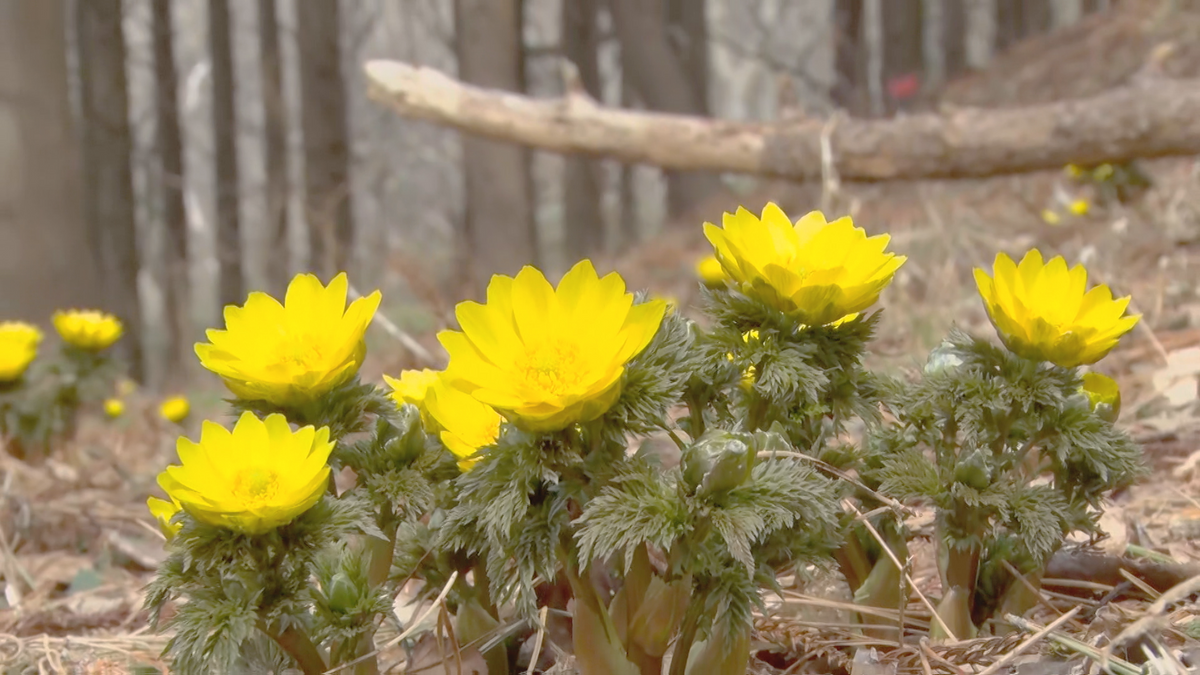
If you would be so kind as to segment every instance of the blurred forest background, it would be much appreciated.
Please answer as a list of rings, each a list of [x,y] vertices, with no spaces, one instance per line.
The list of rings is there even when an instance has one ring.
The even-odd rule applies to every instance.
[[[384,289],[384,314],[408,330],[424,333],[445,319],[435,307],[478,294],[489,276],[535,262],[555,275],[581,256],[619,256],[677,222],[698,231],[701,221],[720,219],[714,196],[757,194],[764,184],[753,177],[682,173],[533,151],[406,119],[367,99],[363,62],[380,57],[439,68],[466,82],[543,97],[563,94],[563,62],[574,63],[587,93],[612,106],[744,120],[772,120],[788,115],[827,116],[840,109],[856,117],[893,116],[948,105],[1021,104],[1094,93],[1124,80],[1142,66],[1152,41],[1131,36],[1118,14],[1125,4],[1175,12],[1183,0],[492,0],[0,0],[0,316],[45,322],[56,308],[85,305],[115,312],[134,328],[121,344],[135,377],[161,385],[186,380],[191,348],[206,326],[218,325],[221,305],[243,302],[249,289],[281,293],[290,274],[312,270],[325,278],[345,269],[358,290]],[[990,74],[989,63],[1037,44],[1028,63]],[[745,201],[758,210],[769,195]]]

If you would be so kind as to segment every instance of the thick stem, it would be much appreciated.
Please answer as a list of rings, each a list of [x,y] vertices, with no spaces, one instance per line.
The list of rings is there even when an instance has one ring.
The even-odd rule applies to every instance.
[[[693,440],[698,438],[704,434],[706,427],[703,413],[704,407],[697,394],[689,392],[686,398],[686,402],[689,412],[689,434]]]
[[[840,569],[846,580],[852,594],[857,591],[871,571],[872,565],[860,539],[851,531],[843,543],[835,552],[835,557]]]
[[[390,504],[385,504],[381,510],[378,523],[385,535],[385,539],[369,537],[366,544],[370,558],[368,573],[368,580],[372,587],[378,587],[386,582],[390,574],[395,548],[395,539],[399,522],[394,516]]]
[[[277,632],[273,630],[264,622],[260,620],[258,628],[274,640],[279,646],[295,660],[305,675],[320,675],[328,669],[324,659],[316,645],[312,642],[308,635],[293,625],[282,631]]]
[[[689,655],[698,634],[700,614],[690,608],[685,616],[673,650],[669,675],[686,675]],[[703,606],[703,597],[693,597],[692,608]]]

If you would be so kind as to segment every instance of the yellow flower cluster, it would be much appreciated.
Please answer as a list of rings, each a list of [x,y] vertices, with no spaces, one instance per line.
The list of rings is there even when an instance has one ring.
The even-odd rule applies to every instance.
[[[821,212],[811,212],[793,223],[777,205],[769,202],[759,218],[743,207],[733,214],[725,213],[722,228],[705,222],[705,235],[714,247],[716,257],[733,286],[745,294],[755,297],[796,319],[799,324],[814,326],[829,324],[871,307],[907,258],[884,252],[891,238],[887,234],[870,237],[847,216],[828,223]]]
[[[1122,336],[1133,328],[1141,316],[1124,316],[1130,297],[1114,299],[1108,286],[1101,284],[1087,290],[1087,272],[1081,264],[1069,269],[1062,256],[1045,263],[1039,250],[1033,249],[1026,254],[1019,265],[1003,252],[996,256],[991,277],[982,269],[975,269],[975,279],[989,315],[1003,342],[1010,351],[1029,359],[1050,362],[1067,368],[1094,363],[1112,351]]]
[[[18,381],[37,356],[37,349],[43,337],[41,331],[27,323],[12,321],[0,322],[0,383]]]
[[[124,328],[120,320],[110,314],[95,310],[68,310],[55,313],[52,319],[55,328],[66,344],[84,351],[99,352],[108,348],[122,336]]]
[[[151,498],[148,502],[149,509],[169,536],[177,529],[171,520],[181,508],[199,521],[249,534],[260,534],[290,522],[316,504],[327,489],[330,470],[327,461],[334,444],[330,441],[328,428],[315,429],[309,425],[293,431],[284,416],[275,413],[261,420],[249,411],[242,414],[232,431],[212,422],[204,422],[199,443],[181,437],[176,446],[181,465],[170,466],[158,476],[158,483],[172,501]]]
[[[627,364],[650,345],[667,314],[667,302],[658,298],[637,303],[618,274],[599,275],[590,261],[582,260],[553,285],[539,270],[526,266],[514,277],[494,275],[483,303],[468,301],[456,305],[457,330],[445,330],[438,337],[450,359],[445,371],[410,370],[385,380],[397,405],[416,405],[426,432],[437,435],[465,472],[499,439],[505,422],[533,433],[549,433],[598,419],[619,400]],[[907,258],[887,251],[889,235],[868,236],[847,217],[830,222],[818,211],[794,221],[772,203],[758,217],[744,209],[725,215],[721,228],[706,222],[704,231],[716,254],[700,263],[697,271],[707,285],[734,290],[788,315],[799,330],[809,326],[839,326],[873,306]],[[196,351],[203,365],[220,376],[237,397],[286,407],[313,402],[356,375],[365,355],[364,334],[381,301],[378,291],[347,304],[348,281],[341,273],[325,286],[313,275],[298,275],[290,284],[283,304],[263,293],[252,293],[244,306],[225,308],[225,330],[210,330]],[[169,467],[158,481],[172,501],[151,499],[150,508],[168,535],[178,526],[173,515],[181,509],[200,521],[255,534],[289,522],[321,499],[328,477],[329,429],[305,427],[294,432],[280,414],[261,419],[246,412],[231,432],[206,421],[199,443],[179,439],[180,466]],[[1093,363],[1110,351],[1139,318],[1124,316],[1129,298],[1115,300],[1104,284],[1088,290],[1083,266],[1068,269],[1062,257],[1046,263],[1035,249],[1018,265],[1001,253],[991,275],[976,269],[978,289],[1004,344],[1019,356],[1069,367]],[[165,402],[160,411],[167,419],[182,419],[189,412],[186,399]],[[756,374],[752,367],[744,373],[742,387],[752,387]],[[751,329],[742,338],[748,343],[759,336]],[[1091,377],[1084,388],[1100,386]]]
[[[296,406],[314,400],[355,376],[366,353],[364,335],[382,299],[378,291],[354,301],[347,307],[348,281],[344,272],[325,286],[312,274],[297,275],[289,285],[283,305],[266,293],[252,292],[243,307],[227,306],[224,312],[226,328],[207,330],[208,343],[197,344],[195,350],[203,366],[221,377],[230,391],[243,400],[269,402],[279,406]]]

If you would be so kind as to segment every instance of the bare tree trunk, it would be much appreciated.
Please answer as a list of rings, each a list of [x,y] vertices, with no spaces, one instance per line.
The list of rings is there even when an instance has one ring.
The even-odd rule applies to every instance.
[[[601,208],[602,188],[602,168],[598,162],[585,157],[571,156],[566,159],[564,201],[565,252],[569,263],[601,251],[604,246],[604,225]],[[571,0],[563,3],[562,18],[562,37],[566,58],[578,68],[579,86],[594,99],[599,100],[601,96],[601,81],[598,56],[599,36],[597,17],[598,8],[596,0]]]
[[[280,44],[276,0],[258,0],[258,20],[264,123],[265,163],[268,243],[267,273],[269,289],[276,297],[283,297],[292,270],[289,252],[287,200],[289,189],[287,167],[287,152],[286,139],[288,120],[282,81],[282,54]]]
[[[166,380],[174,385],[185,378],[191,363],[191,335],[188,248],[188,235],[183,194],[183,153],[177,97],[178,81],[173,45],[173,26],[170,0],[151,0],[155,82],[157,143],[164,230],[165,307],[166,315],[165,330],[167,337]]]
[[[81,202],[83,193],[80,147],[73,128],[68,84],[66,0],[7,0],[0,3],[0,242],[0,304],[0,316],[48,325],[52,311],[63,307],[103,307],[98,258]]]
[[[472,296],[479,296],[493,273],[512,274],[537,260],[537,241],[528,150],[521,146],[465,135],[462,142],[466,199],[464,234],[460,241],[465,247],[465,292]],[[523,91],[522,16],[518,0],[455,0],[456,49],[460,77],[466,82],[508,91]]]
[[[348,269],[352,263],[354,234],[350,185],[350,146],[345,87],[340,47],[341,24],[339,1],[305,0],[296,3],[300,57],[301,117],[304,139],[306,207],[310,246],[310,266],[327,277]]]
[[[834,18],[835,28],[835,66],[836,78],[832,93],[834,101],[841,107],[860,114],[864,111],[863,100],[864,87],[866,79],[866,63],[862,37],[863,0],[835,0]]]
[[[883,11],[884,53],[883,73],[888,111],[893,111],[907,107],[918,90],[923,68],[922,32],[923,28],[923,5],[921,0],[888,0],[881,3]]]
[[[882,0],[864,0],[862,23],[862,38],[866,60],[866,82],[868,93],[870,115],[881,116],[886,112],[884,88],[885,54],[885,36]]]
[[[84,202],[93,235],[90,241],[100,253],[103,271],[103,287],[112,309],[124,322],[127,331],[116,348],[129,365],[131,378],[144,381],[145,369],[138,285],[139,260],[131,164],[133,149],[128,110],[125,37],[122,31],[122,0],[89,0],[76,3],[83,129],[83,158],[86,178]]]
[[[623,73],[648,108],[659,111],[695,115],[705,115],[704,102],[693,86],[687,71],[674,52],[667,39],[666,19],[662,0],[609,0],[616,30],[621,42],[621,65]],[[715,174],[690,172],[680,175],[669,198],[669,215],[677,216],[697,205],[721,186]]]
[[[923,89],[928,92],[938,91],[947,79],[945,22],[946,5],[956,0],[922,0],[922,27],[921,44],[923,56],[923,66],[924,76]]]
[[[1007,2],[1011,0],[963,0],[966,4],[966,50],[968,63],[971,68],[980,69],[986,67],[991,60],[996,49],[996,23],[995,10],[998,2]]]
[[[634,187],[635,165],[624,163],[620,165],[618,180],[619,220],[618,226],[621,242],[619,246],[623,249],[631,248],[639,243],[642,237],[636,193]],[[623,80],[621,90],[620,108],[632,111],[637,105],[637,101],[631,86]]]
[[[218,267],[218,300],[221,305],[242,305],[245,299],[239,207],[239,176],[237,150],[237,124],[235,104],[236,87],[233,66],[231,23],[229,0],[209,0],[209,40],[212,62],[214,155],[216,206],[216,228]]]
[[[666,0],[665,22],[668,40],[690,82],[700,113],[707,115],[710,109],[709,99],[710,55],[706,12],[708,0]],[[666,176],[668,212],[674,215],[679,215],[696,205],[689,194],[689,180],[708,180],[713,187],[707,189],[710,194],[719,188],[719,177],[715,174],[708,177],[701,176],[695,179],[678,172],[668,172]]]
[[[967,11],[966,4],[968,0],[942,0],[942,36],[943,40],[946,81],[968,69],[966,32],[967,34]]]
[[[1056,28],[1060,28],[1072,25],[1080,19],[1083,13],[1084,7],[1082,0],[1051,0],[1052,25]]]
[[[1052,25],[1052,15],[1051,0],[1020,0],[1020,11],[1021,27],[1020,38],[1024,39],[1045,33]]]

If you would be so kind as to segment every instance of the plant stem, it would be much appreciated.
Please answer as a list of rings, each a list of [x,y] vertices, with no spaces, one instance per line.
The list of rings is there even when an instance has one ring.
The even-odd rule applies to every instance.
[[[672,653],[669,675],[686,675],[689,656],[699,630],[699,613],[691,609],[703,606],[703,596],[699,594],[691,600],[691,606],[685,616]]]
[[[305,675],[320,675],[328,669],[324,659],[319,650],[306,633],[298,629],[293,625],[280,632],[273,631],[266,623],[260,620],[258,626],[261,631],[270,637],[287,653],[295,660]]]
[[[395,542],[399,521],[394,517],[391,504],[385,504],[381,510],[378,522],[385,536],[383,540],[373,537],[369,537],[366,544],[370,558],[368,573],[368,580],[372,587],[378,587],[385,583],[390,573],[395,549]]]

